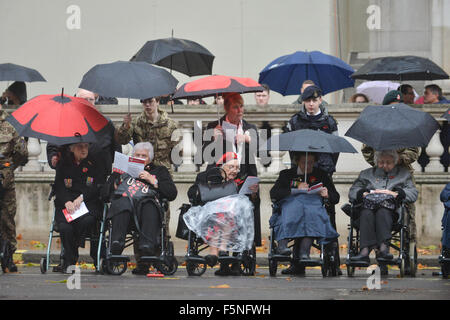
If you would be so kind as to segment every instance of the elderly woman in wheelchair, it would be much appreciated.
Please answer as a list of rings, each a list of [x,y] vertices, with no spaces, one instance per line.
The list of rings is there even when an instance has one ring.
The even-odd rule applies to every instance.
[[[133,228],[137,229],[139,253],[143,256],[154,256],[158,254],[160,250],[160,236],[163,219],[161,213],[163,210],[161,200],[164,199],[171,201],[175,199],[177,195],[177,190],[169,172],[166,167],[153,165],[152,161],[154,154],[152,145],[148,142],[142,142],[135,145],[133,151],[133,157],[145,159],[145,166],[143,171],[135,178],[126,173],[122,174],[119,178],[114,181],[114,193],[112,197],[111,204],[107,217],[111,222],[110,251],[112,255],[120,255],[125,247],[126,234]],[[134,272],[140,274],[147,274],[149,265],[138,261],[137,268],[141,272]]]
[[[191,232],[190,239],[195,238],[194,241],[190,240],[188,249],[187,262],[187,270],[190,275],[201,275],[206,269],[206,265],[212,267],[219,262],[221,268],[214,273],[218,275],[241,275],[240,265],[243,253],[254,249],[254,235],[255,231],[254,220],[254,207],[251,200],[257,197],[258,187],[257,182],[249,185],[248,194],[238,194],[244,184],[246,177],[239,176],[240,164],[237,154],[233,152],[226,152],[216,164],[216,167],[199,173],[194,184],[188,191],[188,196],[193,206],[184,214],[183,218],[188,228]],[[206,244],[209,248],[209,254],[202,258],[197,254],[206,248],[201,249],[197,247],[202,244]],[[191,266],[200,264],[204,266],[201,272],[193,272]],[[233,252],[233,257],[228,256],[229,251]],[[250,273],[254,272],[254,268],[250,268]],[[252,266],[256,265],[253,260]]]
[[[360,251],[358,255],[350,257],[350,261],[370,262],[369,255],[372,250],[377,249],[377,259],[392,260],[393,256],[389,251],[390,240],[392,235],[393,224],[398,218],[396,210],[403,202],[413,203],[417,200],[418,192],[414,185],[410,172],[407,169],[397,165],[399,158],[398,153],[394,150],[387,150],[383,151],[376,151],[374,155],[374,161],[377,166],[363,170],[351,187],[349,193],[350,202],[355,206],[361,206],[359,221],[360,239]]]
[[[275,268],[271,274],[276,272],[276,261],[285,261],[282,256],[290,257],[291,251],[288,247],[289,241],[295,240],[293,256],[290,274],[301,274],[305,265],[322,265],[323,261],[318,262],[310,258],[310,250],[315,239],[322,245],[318,248],[324,248],[322,244],[332,244],[339,235],[332,226],[325,206],[338,204],[339,200],[339,195],[335,188],[333,183],[326,173],[314,166],[318,156],[314,153],[295,152],[294,159],[298,166],[281,171],[278,178],[270,192],[271,199],[274,203],[274,208],[277,208],[269,221],[272,228],[272,245],[276,247],[269,257],[270,263]],[[276,246],[273,240],[277,241]]]

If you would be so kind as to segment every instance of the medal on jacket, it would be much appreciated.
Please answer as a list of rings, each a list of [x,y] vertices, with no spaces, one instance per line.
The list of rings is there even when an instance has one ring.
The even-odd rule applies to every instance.
[[[64,183],[66,188],[71,188],[72,186],[72,179],[64,179]]]
[[[92,185],[94,182],[94,178],[92,177],[87,177],[86,182],[86,186],[92,186]]]

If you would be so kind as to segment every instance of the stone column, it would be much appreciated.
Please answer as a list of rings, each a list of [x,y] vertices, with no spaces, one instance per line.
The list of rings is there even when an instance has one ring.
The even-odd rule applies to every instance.
[[[267,172],[273,173],[277,173],[286,168],[284,164],[282,159],[286,152],[287,151],[270,151],[270,156],[271,154],[272,160],[270,165],[267,169]],[[279,135],[282,133],[282,129],[281,129],[283,124],[280,122],[273,122],[275,123],[271,123],[272,127],[272,137]]]
[[[193,126],[192,122],[182,122],[181,125],[181,132],[183,137],[182,144],[182,163],[178,169],[179,172],[196,172],[196,167],[193,161],[193,155],[195,154],[196,150],[193,139]]]
[[[441,130],[439,128],[433,136],[428,145],[426,149],[426,151],[429,157],[430,161],[428,165],[426,166],[425,171],[428,172],[443,172],[444,169],[442,164],[440,162],[440,158],[444,151],[444,149],[441,143],[439,135],[440,135]]]
[[[33,138],[29,137],[28,140],[27,146],[28,152],[28,163],[24,166],[23,171],[37,171],[37,172],[41,171],[41,165],[39,162],[39,156],[41,153],[41,146],[39,141],[37,138]]]

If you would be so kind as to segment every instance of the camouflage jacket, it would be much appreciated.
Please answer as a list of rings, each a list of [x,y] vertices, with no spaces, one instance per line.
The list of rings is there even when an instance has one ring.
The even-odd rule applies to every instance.
[[[144,112],[132,120],[130,127],[127,131],[126,127],[122,124],[118,129],[117,136],[117,140],[121,145],[126,144],[132,139],[134,144],[141,142],[149,142],[153,145],[154,151],[154,158],[152,162],[156,165],[161,165],[166,167],[171,173],[171,150],[178,144],[179,140],[172,141],[172,133],[179,127],[177,122],[169,118],[167,112],[158,109],[159,116],[158,120],[154,123],[148,120]]]
[[[0,164],[3,165],[9,162],[10,166],[0,171],[4,174],[5,183],[10,180],[13,181],[13,172],[18,166],[25,165],[28,160],[28,156],[27,145],[24,139],[18,136],[18,134],[14,128],[10,123],[5,120],[8,115],[6,111],[0,109],[0,155],[2,156],[0,159]]]
[[[414,169],[413,169],[411,164],[419,159],[420,153],[420,148],[416,147],[406,148],[398,149],[397,151],[399,155],[399,165],[407,168],[412,175],[414,173]],[[371,166],[375,166],[374,159],[374,149],[366,144],[363,144],[361,150],[362,153],[365,159]]]

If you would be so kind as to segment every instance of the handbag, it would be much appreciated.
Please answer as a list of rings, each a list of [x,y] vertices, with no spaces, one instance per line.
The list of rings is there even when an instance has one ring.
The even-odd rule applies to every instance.
[[[191,208],[191,205],[187,204],[183,204],[180,208],[180,213],[178,219],[178,223],[176,231],[176,237],[184,240],[188,240],[189,234],[189,230],[183,218],[184,214]]]
[[[395,202],[395,198],[391,195],[382,193],[369,193],[363,200],[363,207],[367,209],[375,210],[381,208],[381,207],[392,210],[395,210],[396,206]]]
[[[226,178],[226,174],[224,170],[220,168],[214,168],[207,171],[206,183],[199,183],[197,186],[198,193],[197,195],[200,202],[204,204],[205,203],[216,200],[220,198],[236,194],[239,192],[237,186],[233,180],[227,181]],[[219,182],[216,179],[216,183],[211,183],[208,179],[213,172],[217,172],[217,169],[221,170],[225,175],[225,179],[220,175],[222,181],[226,182]],[[218,175],[216,173],[215,178],[217,179]]]

